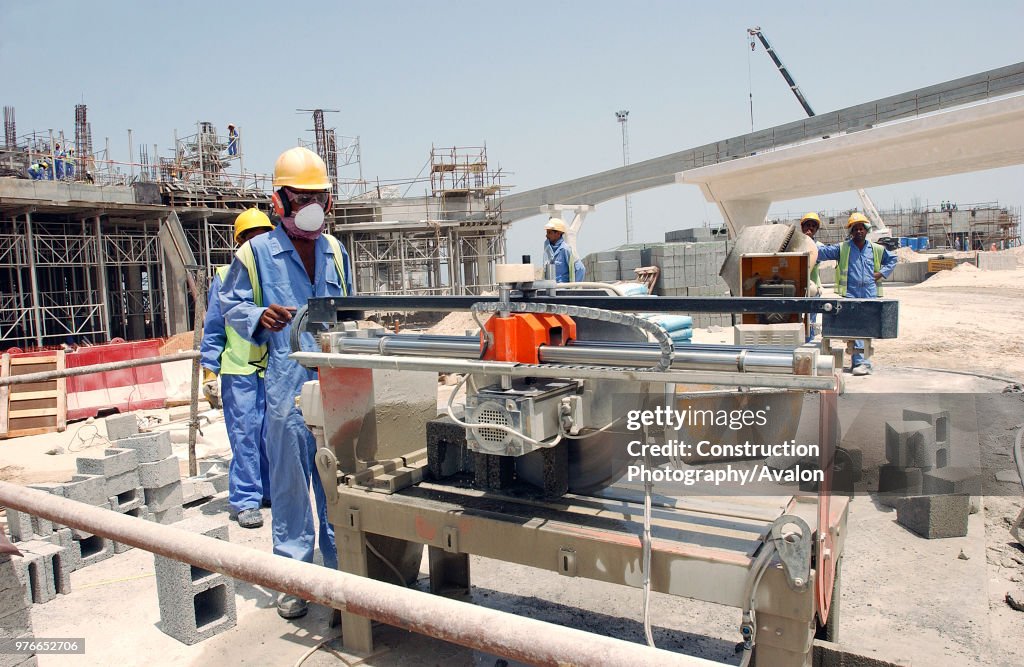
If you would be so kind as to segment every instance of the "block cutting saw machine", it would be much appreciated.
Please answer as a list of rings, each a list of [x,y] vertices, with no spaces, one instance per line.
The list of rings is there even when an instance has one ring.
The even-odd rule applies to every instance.
[[[533,280],[532,267],[500,266],[498,296],[361,296],[311,299],[292,327],[318,333],[319,350],[303,350],[293,332],[293,359],[319,371],[319,380],[305,385],[300,409],[318,441],[317,467],[325,488],[342,570],[405,585],[415,580],[426,545],[432,593],[470,590],[470,555],[545,569],[569,577],[592,579],[736,607],[745,661],[784,666],[809,664],[814,636],[836,637],[839,580],[847,513],[847,498],[832,496],[830,484],[838,421],[835,414],[840,381],[831,357],[810,346],[794,347],[676,344],[654,320],[635,313],[821,313],[826,336],[896,337],[896,301],[789,297],[634,297],[560,288],[552,282]],[[794,486],[703,489],[628,480],[627,470],[751,469],[771,462],[749,458],[660,456],[637,452],[637,443],[745,441],[774,442],[790,437],[806,404],[817,409],[818,492],[801,494]],[[480,329],[471,335],[398,334],[357,325],[365,311],[471,311]],[[630,429],[625,418],[659,408],[710,414],[767,411],[773,419],[738,430],[712,422]],[[343,639],[349,650],[369,652],[374,643],[369,619],[343,613]],[[438,417],[437,373],[462,376]],[[464,404],[454,401],[465,390]]]

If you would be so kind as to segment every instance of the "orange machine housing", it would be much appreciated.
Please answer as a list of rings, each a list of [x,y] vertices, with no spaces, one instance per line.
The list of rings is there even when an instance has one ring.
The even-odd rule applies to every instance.
[[[570,317],[564,315],[525,313],[516,313],[508,317],[492,316],[484,325],[485,330],[493,335],[493,344],[485,349],[482,358],[486,360],[539,364],[539,350],[542,345],[564,345],[576,339],[576,324]],[[486,339],[482,337],[481,343],[482,349]]]

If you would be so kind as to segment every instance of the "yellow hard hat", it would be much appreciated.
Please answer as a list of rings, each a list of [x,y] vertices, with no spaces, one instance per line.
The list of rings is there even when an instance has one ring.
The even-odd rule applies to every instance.
[[[811,220],[815,221],[820,227],[821,223],[820,217],[819,217],[818,213],[814,212],[808,212],[800,220],[801,226],[804,221]]]
[[[331,186],[324,161],[314,152],[302,147],[296,147],[286,151],[279,156],[275,164],[273,183],[273,188],[288,187],[299,190],[329,190]]]
[[[258,228],[265,228],[273,230],[274,226],[271,222],[268,216],[257,208],[250,208],[238,215],[235,220],[234,225],[234,239],[236,243],[241,243],[240,237],[247,231]]]
[[[858,212],[854,212],[849,217],[846,227],[847,230],[851,229],[854,225],[859,223],[864,224],[867,230],[871,230],[871,224],[867,217],[862,213]]]
[[[564,222],[561,218],[552,217],[545,226],[545,230],[553,230],[564,234],[567,230],[566,226]]]

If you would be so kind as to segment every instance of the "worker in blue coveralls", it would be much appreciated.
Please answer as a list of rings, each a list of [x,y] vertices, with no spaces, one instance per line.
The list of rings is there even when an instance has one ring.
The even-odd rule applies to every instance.
[[[546,238],[544,245],[544,257],[545,265],[554,265],[555,279],[558,283],[567,283],[583,282],[585,278],[585,269],[583,264],[576,256],[565,239],[566,227],[563,219],[552,217],[545,226]]]
[[[251,342],[267,345],[266,390],[267,455],[270,465],[273,553],[307,562],[313,562],[315,527],[309,496],[311,480],[319,521],[319,545],[325,567],[335,569],[338,562],[333,530],[327,518],[325,493],[314,465],[315,441],[295,403],[304,383],[316,379],[316,373],[289,359],[291,322],[297,307],[305,305],[311,297],[340,297],[352,294],[351,273],[347,252],[336,239],[325,233],[325,214],[331,208],[331,186],[324,161],[312,151],[299,147],[284,152],[275,163],[272,200],[281,224],[272,232],[254,238],[236,252],[219,296],[227,324]],[[282,595],[277,602],[278,614],[284,618],[297,618],[307,613],[307,602],[294,595]],[[301,333],[302,349],[317,350],[311,333]]]
[[[227,152],[229,156],[236,156],[238,152],[238,138],[239,138],[237,129],[233,123],[229,123],[227,127],[228,129],[228,141]]]
[[[254,529],[264,525],[260,507],[270,505],[269,467],[265,445],[265,405],[264,374],[266,347],[251,344],[225,323],[220,304],[219,293],[230,266],[221,266],[216,271],[211,286],[200,351],[205,374],[203,389],[212,405],[217,399],[216,384],[218,374],[221,380],[220,398],[232,453],[229,469],[228,501],[240,527]],[[250,208],[237,216],[234,223],[234,241],[238,245],[275,229],[268,216],[257,208]]]
[[[818,261],[837,260],[836,275],[836,292],[840,297],[863,298],[878,298],[882,296],[882,279],[890,276],[897,262],[897,256],[885,248],[866,239],[871,224],[864,214],[855,212],[850,215],[847,225],[849,239],[839,244],[819,246]],[[852,374],[858,376],[869,375],[872,371],[871,361],[864,357],[864,340],[855,340],[852,358]]]

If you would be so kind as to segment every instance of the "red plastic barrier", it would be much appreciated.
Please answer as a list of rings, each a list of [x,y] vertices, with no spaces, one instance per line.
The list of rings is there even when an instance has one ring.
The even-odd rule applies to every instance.
[[[67,378],[67,420],[81,419],[96,415],[103,410],[115,409],[122,413],[134,410],[164,407],[166,398],[162,366],[152,365]],[[65,366],[69,368],[158,356],[162,340],[152,339],[141,341],[109,344],[79,348],[74,352],[67,352]]]

